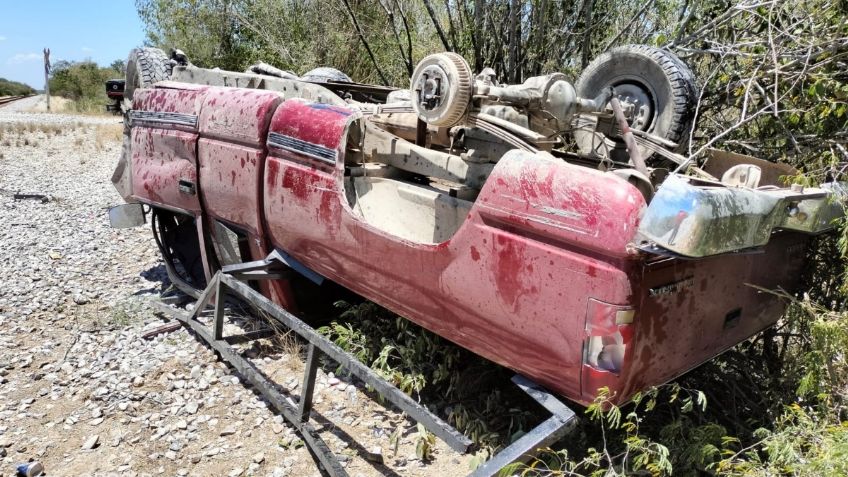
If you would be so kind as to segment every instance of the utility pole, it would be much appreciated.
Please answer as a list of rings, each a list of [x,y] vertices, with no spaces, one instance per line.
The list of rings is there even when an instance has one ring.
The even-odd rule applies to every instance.
[[[44,55],[44,63],[45,83],[45,87],[44,87],[46,99],[47,111],[51,111],[50,104],[49,77],[50,69],[51,68],[49,56],[50,54],[50,49],[45,47],[43,51]]]

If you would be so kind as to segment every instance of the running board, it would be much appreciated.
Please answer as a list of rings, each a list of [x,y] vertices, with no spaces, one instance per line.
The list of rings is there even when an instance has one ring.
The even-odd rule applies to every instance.
[[[347,472],[310,422],[315,379],[321,356],[325,356],[338,364],[439,438],[455,451],[465,453],[473,449],[471,440],[342,349],[304,322],[266,298],[242,280],[276,279],[292,262],[273,252],[264,260],[229,266],[218,272],[199,295],[192,311],[172,307],[166,302],[156,303],[157,310],[181,322],[218,353],[221,358],[232,366],[292,425],[298,430],[307,446],[325,473],[332,477],[348,477]],[[299,401],[284,395],[277,384],[272,381],[250,361],[243,357],[230,345],[268,336],[267,330],[228,337],[223,336],[225,303],[227,296],[238,297],[264,313],[265,317],[295,333],[308,343],[306,363]],[[575,413],[548,391],[522,376],[515,376],[512,381],[550,412],[552,416],[497,454],[470,475],[474,477],[487,477],[496,475],[504,466],[516,461],[525,461],[533,457],[538,449],[546,447],[564,436],[576,421]],[[197,319],[212,307],[212,329]]]

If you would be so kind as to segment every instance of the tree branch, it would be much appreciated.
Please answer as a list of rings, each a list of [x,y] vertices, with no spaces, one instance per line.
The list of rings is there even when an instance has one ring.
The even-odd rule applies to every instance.
[[[388,86],[389,84],[380,67],[372,51],[370,46],[365,37],[354,13],[348,1],[349,0],[342,0],[350,16],[357,33],[365,48],[384,86]]]
[[[450,46],[448,41],[442,28],[436,17],[435,12],[432,7],[430,0],[424,0],[424,4],[440,39],[444,47],[445,51],[453,51]]]

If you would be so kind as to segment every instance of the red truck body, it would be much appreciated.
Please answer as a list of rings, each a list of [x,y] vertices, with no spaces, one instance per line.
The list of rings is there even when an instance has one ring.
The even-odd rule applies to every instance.
[[[792,289],[802,267],[807,235],[778,231],[760,253],[721,255],[694,260],[646,254],[633,246],[647,201],[641,193],[620,177],[545,156],[515,151],[498,161],[457,230],[446,240],[432,244],[418,243],[387,232],[354,213],[345,193],[345,166],[350,126],[362,118],[359,110],[283,97],[279,92],[162,82],[157,87],[135,91],[132,130],[132,199],[196,218],[201,244],[216,240],[210,224],[216,220],[247,235],[251,259],[258,260],[277,248],[317,273],[482,356],[521,373],[576,402],[590,403],[601,386],[608,386],[619,401],[648,386],[666,382],[776,322],[786,306],[780,300],[751,286]],[[278,280],[262,291],[286,309],[297,309],[290,282]],[[595,363],[594,348],[615,345],[620,355],[613,366]],[[203,247],[207,278],[214,272],[207,245]]]

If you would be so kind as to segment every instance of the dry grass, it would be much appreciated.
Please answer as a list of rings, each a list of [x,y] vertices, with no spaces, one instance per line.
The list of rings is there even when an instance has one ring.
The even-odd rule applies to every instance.
[[[51,113],[62,113],[69,112],[71,100],[58,96],[51,95],[50,99],[51,103]],[[46,113],[46,101],[40,101],[23,112],[31,113]]]
[[[18,136],[25,133],[33,134],[39,132],[48,137],[51,135],[58,135],[65,132],[66,128],[57,124],[50,124],[31,122],[16,122],[0,125],[0,140],[6,135],[16,135]]]
[[[48,124],[32,122],[15,122],[0,125],[0,145],[7,147],[14,145],[19,147],[26,146],[38,147],[41,139],[48,139],[52,136],[57,136],[70,130],[67,127],[59,124]]]
[[[123,124],[108,124],[106,125],[100,125],[96,127],[95,134],[95,150],[100,151],[111,145],[120,144],[122,140],[123,130]]]

